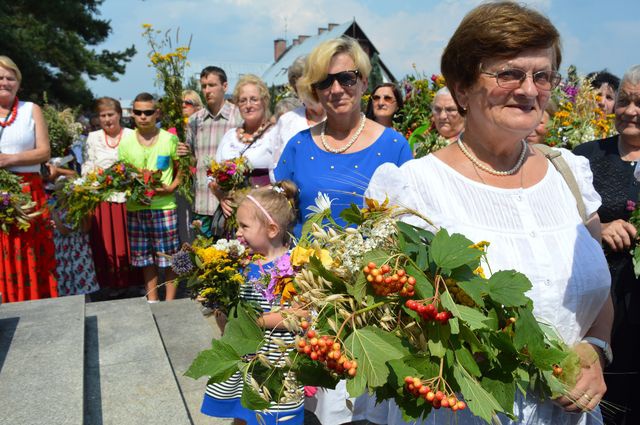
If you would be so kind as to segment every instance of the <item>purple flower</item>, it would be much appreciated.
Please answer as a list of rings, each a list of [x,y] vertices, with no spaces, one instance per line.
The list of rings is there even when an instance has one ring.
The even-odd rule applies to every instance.
[[[566,95],[570,98],[571,102],[575,102],[576,97],[579,91],[577,87],[568,85],[563,88],[563,89]]]
[[[635,210],[636,204],[635,202],[631,200],[627,200],[626,206],[626,210],[631,212]]]

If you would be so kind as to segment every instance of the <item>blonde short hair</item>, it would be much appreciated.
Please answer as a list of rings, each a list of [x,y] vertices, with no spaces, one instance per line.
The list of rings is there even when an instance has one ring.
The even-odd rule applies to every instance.
[[[238,81],[234,89],[232,97],[234,103],[238,104],[240,91],[245,85],[253,84],[259,89],[260,97],[263,102],[267,117],[271,116],[269,108],[270,104],[270,95],[269,90],[265,83],[257,76],[253,74],[244,74]]]
[[[368,79],[371,69],[371,65],[369,57],[362,48],[356,39],[344,36],[339,38],[329,40],[324,42],[319,45],[309,54],[303,74],[298,81],[297,88],[301,98],[307,98],[319,101],[318,97],[313,85],[327,78],[329,65],[333,57],[338,54],[344,53],[350,56],[362,77]]]
[[[18,67],[13,60],[6,56],[2,55],[0,55],[0,67],[2,67],[11,70],[15,73],[18,83],[21,83],[22,79],[22,75]]]
[[[203,104],[200,96],[196,91],[192,90],[184,90],[182,93],[182,99],[185,100],[189,100],[193,102],[198,109],[199,109],[203,108]]]

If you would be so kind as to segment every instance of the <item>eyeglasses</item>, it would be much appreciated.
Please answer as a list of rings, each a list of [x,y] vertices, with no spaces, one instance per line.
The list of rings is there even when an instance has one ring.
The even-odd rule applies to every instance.
[[[192,107],[196,105],[194,101],[188,100],[183,100],[182,102],[183,106],[192,106]]]
[[[333,85],[334,81],[338,81],[339,84],[343,87],[350,87],[356,84],[360,73],[358,70],[349,70],[332,74],[328,74],[326,78],[319,82],[314,83],[313,87],[317,89],[323,90],[327,89]]]
[[[386,103],[391,103],[395,102],[395,98],[393,96],[387,95],[382,95],[384,96],[378,95],[372,95],[372,97],[373,101],[377,101],[375,102],[382,100]]]
[[[144,114],[145,116],[149,117],[155,114],[156,110],[155,109],[147,110],[143,110],[133,109],[132,112],[134,115],[139,116],[140,116]]]
[[[520,87],[529,74],[523,70],[514,68],[496,72],[488,72],[480,70],[481,73],[496,78],[497,85],[502,88],[509,89],[515,89]],[[532,74],[531,73],[532,79],[536,87],[541,90],[549,91],[558,86],[562,78],[561,73],[554,71],[539,71]]]
[[[437,106],[432,108],[432,112],[435,116],[439,116],[443,111],[447,116],[453,116],[459,113],[459,112],[456,107],[445,108],[437,107]]]
[[[255,105],[260,103],[261,99],[254,97],[250,97],[252,98],[242,98],[238,100],[238,105],[241,106],[248,104],[252,104]]]

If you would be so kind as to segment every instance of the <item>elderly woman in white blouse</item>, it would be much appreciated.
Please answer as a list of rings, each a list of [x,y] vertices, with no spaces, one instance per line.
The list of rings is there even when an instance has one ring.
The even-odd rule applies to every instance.
[[[269,107],[270,101],[269,91],[265,83],[258,77],[250,73],[241,77],[236,86],[233,93],[233,102],[238,106],[243,122],[242,126],[230,129],[223,137],[217,149],[215,160],[219,162],[240,157],[245,157],[253,169],[250,179],[252,185],[264,185],[269,184],[269,169],[273,167],[272,159],[274,150],[273,134],[273,127],[269,119],[270,115]],[[233,211],[232,202],[227,193],[218,189],[213,182],[210,187],[220,201],[221,208],[226,217],[230,216]]]
[[[99,285],[103,288],[109,288],[110,294],[115,295],[128,287],[142,282],[142,278],[136,268],[132,268],[129,263],[129,248],[124,194],[114,194],[108,202],[101,203],[95,210],[90,231],[90,238]],[[96,112],[101,129],[89,133],[86,141],[81,172],[83,176],[94,170],[108,168],[118,160],[118,147],[123,137],[134,131],[121,125],[122,109],[119,101],[110,97],[102,97],[96,100]]]
[[[562,78],[557,72],[561,59],[559,32],[546,17],[517,3],[507,1],[481,4],[466,16],[444,50],[440,67],[459,110],[466,118],[465,130],[454,143],[432,154],[406,163],[400,167],[389,164],[381,165],[371,179],[368,194],[379,199],[389,196],[392,203],[406,205],[429,217],[437,226],[465,235],[475,241],[486,240],[492,242],[486,258],[493,271],[516,269],[529,278],[533,286],[528,295],[533,301],[535,316],[555,328],[568,345],[580,344],[581,373],[569,396],[552,401],[517,395],[513,411],[516,421],[500,416],[501,424],[521,423],[557,425],[602,423],[598,405],[606,389],[601,366],[612,359],[609,344],[612,321],[612,307],[609,295],[610,277],[600,243],[600,222],[596,212],[601,202],[592,184],[592,175],[587,160],[564,150],[559,151],[578,183],[574,194],[562,175],[548,159],[524,140],[538,124],[553,90]],[[445,423],[474,424],[483,422],[466,411],[458,412],[457,419],[450,418],[451,412],[433,411],[424,423]],[[583,199],[588,219],[584,223],[576,205],[576,196]],[[398,415],[391,413],[388,425],[404,423]]]

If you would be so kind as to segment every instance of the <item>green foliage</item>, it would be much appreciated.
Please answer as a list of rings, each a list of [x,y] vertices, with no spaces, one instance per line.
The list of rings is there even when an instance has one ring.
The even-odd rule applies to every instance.
[[[68,107],[60,111],[54,106],[48,103],[48,99],[45,92],[44,97],[45,103],[42,109],[44,118],[46,122],[49,135],[51,150],[51,157],[61,157],[66,155],[70,147],[78,138],[82,132],[82,125],[76,121],[77,116],[77,112]]]
[[[103,0],[78,0],[72,1],[52,0],[47,2],[23,0],[4,2],[0,10],[0,26],[2,33],[0,40],[0,52],[10,57],[20,68],[23,78],[18,96],[25,100],[38,101],[45,90],[53,103],[67,105],[79,105],[90,106],[93,100],[93,96],[86,86],[83,75],[93,78],[104,77],[112,81],[117,81],[117,75],[125,73],[125,65],[135,55],[136,51],[133,45],[121,51],[98,50],[93,48],[106,40],[112,30],[109,20],[96,19]]]

